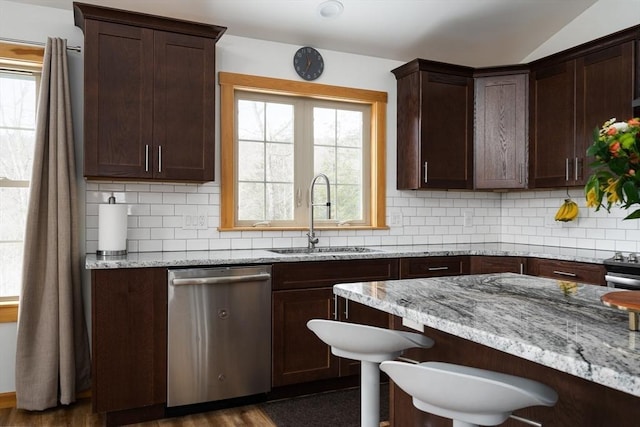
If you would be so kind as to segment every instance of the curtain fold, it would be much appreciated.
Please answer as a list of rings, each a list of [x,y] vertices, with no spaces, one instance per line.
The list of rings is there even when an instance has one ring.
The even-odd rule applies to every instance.
[[[63,39],[49,37],[45,50],[38,104],[35,148],[24,247],[23,279],[19,307],[16,362],[16,398],[18,409],[39,410],[75,402],[77,392],[90,387],[90,365],[89,346],[82,299],[79,240],[77,188],[66,43]]]

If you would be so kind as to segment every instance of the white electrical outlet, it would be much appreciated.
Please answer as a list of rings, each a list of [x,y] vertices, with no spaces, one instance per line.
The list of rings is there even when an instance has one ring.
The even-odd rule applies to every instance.
[[[196,206],[189,206],[184,209],[183,216],[183,222],[182,229],[187,230],[193,230],[197,229],[198,223],[198,211]]]
[[[403,221],[403,217],[401,212],[395,212],[390,214],[390,226],[402,226]]]
[[[196,225],[196,229],[203,230],[207,229],[208,227],[208,211],[207,206],[198,206],[197,211]]]

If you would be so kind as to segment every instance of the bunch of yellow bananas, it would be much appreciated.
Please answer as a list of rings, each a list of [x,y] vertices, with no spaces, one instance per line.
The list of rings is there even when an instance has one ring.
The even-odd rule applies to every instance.
[[[565,199],[563,203],[558,210],[555,216],[556,221],[568,222],[574,220],[578,216],[579,210],[577,203],[570,199]]]

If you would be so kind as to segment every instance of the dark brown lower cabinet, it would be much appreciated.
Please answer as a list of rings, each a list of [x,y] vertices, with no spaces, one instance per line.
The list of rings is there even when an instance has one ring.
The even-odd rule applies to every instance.
[[[532,258],[528,260],[527,269],[527,274],[537,276],[578,282],[604,286],[606,285],[605,277],[606,271],[604,265],[588,263],[537,258]]]
[[[435,345],[430,349],[413,349],[406,352],[405,357],[421,361],[442,361],[498,371],[540,381],[555,389],[559,395],[558,403],[552,408],[539,406],[515,411],[516,415],[537,421],[546,427],[589,426],[607,426],[626,427],[637,426],[640,418],[640,398],[606,387],[579,378],[491,348],[432,329],[426,328],[424,334],[435,340]],[[448,427],[452,425],[450,420],[419,411],[413,406],[410,396],[392,384],[391,391],[390,421],[393,427]],[[523,423],[508,419],[502,426],[511,427],[522,427]],[[395,329],[403,329],[400,318],[394,317],[393,322]]]
[[[526,272],[527,259],[523,257],[495,256],[472,256],[470,264],[470,274],[477,274],[504,273],[509,272],[523,274]]]
[[[398,279],[398,259],[377,259],[375,260],[357,260],[285,263],[274,264],[272,272],[272,306],[273,312],[272,361],[272,386],[276,387],[347,376],[358,372],[358,363],[351,361],[343,360],[331,354],[330,348],[319,340],[305,325],[312,318],[331,319],[385,327],[389,327],[389,315],[383,312],[357,303],[334,299],[332,285],[339,283]]]
[[[117,419],[113,424],[124,424],[129,411],[146,408],[150,419],[162,417],[166,400],[167,338],[167,273],[165,268],[140,268],[132,269],[92,270],[92,365],[93,371],[92,404],[95,412],[106,413],[109,424],[109,413],[115,414]],[[132,418],[138,421],[145,419],[143,415]]]
[[[402,258],[400,261],[400,279],[423,278],[462,275],[469,274],[470,268],[470,263],[469,256],[434,256],[430,257],[422,257]]]

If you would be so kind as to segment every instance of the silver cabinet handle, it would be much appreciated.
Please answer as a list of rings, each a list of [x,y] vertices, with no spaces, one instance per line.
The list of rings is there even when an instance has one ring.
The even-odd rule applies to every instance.
[[[258,273],[260,274],[248,275],[213,277],[185,278],[176,278],[171,281],[172,286],[197,285],[206,285],[227,284],[245,282],[266,281],[270,280],[271,276],[269,273]]]
[[[565,169],[565,180],[568,181],[569,181],[569,158],[566,158]]]
[[[348,320],[349,318],[349,300],[347,299],[345,299],[345,320]]]
[[[438,271],[447,270],[450,268],[447,266],[443,266],[439,267],[430,267],[429,266],[428,271]]]
[[[424,183],[428,183],[428,163],[426,160],[424,163],[425,172],[424,173]]]
[[[524,274],[524,264],[522,263],[520,263],[520,273],[521,275]]]
[[[519,163],[519,183],[522,184],[524,179],[524,167],[523,163]]]
[[[334,312],[333,314],[334,320],[338,320],[338,296],[334,295],[333,300],[334,298]]]
[[[574,172],[575,170],[574,176],[576,181],[578,181],[578,172],[579,158],[577,157],[575,157],[574,164]]]
[[[162,171],[162,148],[160,145],[158,148],[158,172],[161,173]]]
[[[149,146],[147,143],[145,146],[145,172],[149,172]]]
[[[559,271],[555,271],[554,269],[553,273],[559,275],[572,277],[576,277],[578,275],[575,273]]]

